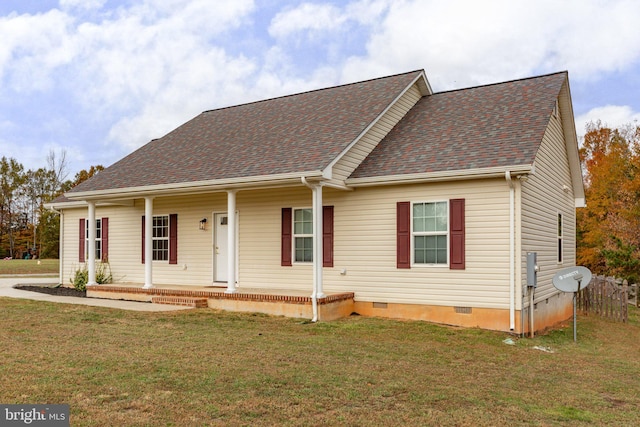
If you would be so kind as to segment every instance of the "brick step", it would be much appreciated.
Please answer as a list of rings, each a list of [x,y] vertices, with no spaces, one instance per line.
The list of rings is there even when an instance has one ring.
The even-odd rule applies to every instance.
[[[207,298],[198,297],[176,296],[153,296],[151,302],[157,304],[164,304],[186,306],[198,308],[204,308],[208,307]]]

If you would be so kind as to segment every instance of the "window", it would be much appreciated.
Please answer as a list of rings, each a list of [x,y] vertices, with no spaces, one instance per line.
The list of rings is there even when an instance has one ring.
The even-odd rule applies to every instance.
[[[414,203],[407,201],[398,201],[396,208],[396,265],[398,269],[412,269],[412,264],[421,265],[448,265],[450,270],[464,270],[466,266],[465,235],[465,198],[459,198],[445,201],[426,203]]]
[[[169,215],[159,215],[153,216],[151,227],[151,237],[152,261],[168,261],[169,264],[177,264],[178,260],[178,214],[171,214]],[[142,253],[141,262],[145,264],[145,255],[146,223],[145,216],[142,216],[142,231],[141,229],[142,243],[141,251]]]
[[[294,208],[282,208],[281,227],[281,266],[291,267],[295,258],[295,262],[313,262],[313,214],[312,209],[296,209],[294,214]],[[333,249],[334,241],[334,206],[323,206],[322,213],[322,236],[323,248],[322,259],[324,267],[333,267],[333,263],[334,253]],[[296,220],[296,224],[294,227],[294,216]]]
[[[562,264],[563,260],[563,217],[561,213],[557,213],[557,262]]]
[[[448,249],[448,202],[442,201],[440,202],[414,203],[412,210],[413,261],[416,264],[422,264],[445,265],[448,263],[447,257]]]
[[[308,208],[303,209],[294,209],[293,229],[295,262],[313,262],[313,214],[312,209]]]
[[[96,228],[95,251],[95,260],[102,260],[102,219],[96,219]],[[85,259],[88,259],[89,237],[89,226],[88,219],[85,219],[85,255]]]
[[[165,215],[161,216],[153,216],[152,235],[152,254],[153,252],[152,260],[157,261],[167,261],[169,258],[169,215]]]

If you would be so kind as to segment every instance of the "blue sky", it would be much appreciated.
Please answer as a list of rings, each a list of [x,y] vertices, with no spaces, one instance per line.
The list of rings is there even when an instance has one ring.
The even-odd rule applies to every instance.
[[[529,0],[355,0],[351,1],[149,0],[3,0],[0,4],[0,156],[13,157],[30,169],[46,166],[47,153],[66,151],[69,176],[92,165],[109,165],[154,138],[158,138],[203,111],[242,103],[424,68],[435,92],[568,70],[578,135],[582,135],[586,121],[599,119],[613,128],[640,120],[640,3],[636,0]]]

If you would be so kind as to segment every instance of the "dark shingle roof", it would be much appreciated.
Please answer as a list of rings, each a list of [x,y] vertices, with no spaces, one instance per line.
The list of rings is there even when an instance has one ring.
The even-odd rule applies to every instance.
[[[453,91],[437,93],[422,98],[377,146],[352,174],[350,178],[361,178],[470,169],[532,164],[540,144],[561,88],[567,77],[566,72]]]
[[[322,170],[348,146],[422,71],[407,73],[226,108],[204,112],[163,137],[152,141],[73,189],[70,193],[236,178]]]

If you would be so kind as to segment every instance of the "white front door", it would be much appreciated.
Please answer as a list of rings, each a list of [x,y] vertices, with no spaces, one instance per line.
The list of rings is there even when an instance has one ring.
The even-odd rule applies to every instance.
[[[215,225],[214,230],[214,282],[227,282],[228,254],[228,215],[225,213],[219,213],[214,215]]]

